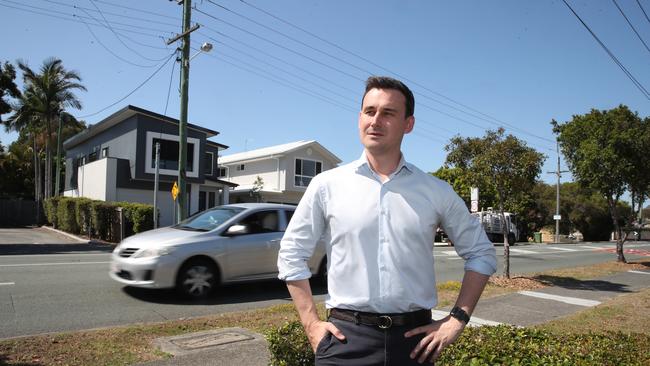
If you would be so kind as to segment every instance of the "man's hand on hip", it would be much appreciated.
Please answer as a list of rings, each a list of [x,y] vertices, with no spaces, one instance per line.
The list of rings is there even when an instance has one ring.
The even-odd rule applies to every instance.
[[[456,341],[465,327],[465,323],[450,316],[448,316],[438,321],[435,321],[431,324],[419,327],[411,330],[405,333],[405,337],[411,337],[420,334],[425,333],[424,337],[411,352],[410,357],[413,359],[418,358],[418,362],[422,363],[426,361],[433,362],[438,358],[443,350],[449,345]]]
[[[319,320],[311,323],[305,326],[305,330],[306,334],[315,354],[318,345],[322,339],[326,336],[328,332],[335,336],[338,339],[342,341],[346,339],[344,335],[334,324]]]

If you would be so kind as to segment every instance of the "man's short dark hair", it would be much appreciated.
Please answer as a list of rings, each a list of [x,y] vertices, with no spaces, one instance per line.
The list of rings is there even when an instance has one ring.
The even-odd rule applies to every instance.
[[[415,103],[413,94],[409,88],[405,84],[398,80],[390,77],[382,76],[370,76],[366,81],[366,86],[364,94],[362,100],[362,104],[364,96],[372,89],[392,89],[396,90],[400,92],[404,95],[406,101],[405,104],[405,117],[413,116]]]

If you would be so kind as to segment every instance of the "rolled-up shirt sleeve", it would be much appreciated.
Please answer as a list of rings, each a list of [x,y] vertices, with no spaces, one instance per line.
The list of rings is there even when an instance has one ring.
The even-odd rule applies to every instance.
[[[311,181],[296,209],[281,241],[277,264],[279,272],[278,279],[286,281],[295,281],[311,278],[311,272],[308,263],[321,236],[325,225],[324,216],[320,191],[319,177],[315,176]]]
[[[488,238],[483,228],[478,219],[470,214],[463,200],[449,186],[449,191],[447,195],[448,201],[446,213],[442,215],[442,220],[441,224],[445,232],[453,242],[454,248],[458,255],[464,259],[465,263],[464,267],[465,271],[472,271],[486,275],[491,275],[495,273],[497,264],[496,258],[496,254],[494,246]]]

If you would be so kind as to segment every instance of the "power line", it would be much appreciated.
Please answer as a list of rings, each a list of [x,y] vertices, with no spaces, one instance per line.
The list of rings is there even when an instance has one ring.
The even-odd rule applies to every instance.
[[[464,108],[479,114],[489,119],[482,118],[452,106],[448,104],[427,96],[420,93],[421,96],[425,98],[441,104],[476,118],[495,124],[500,124],[511,128],[516,131],[548,142],[554,142],[553,140],[530,133],[513,125],[498,119],[459,102],[440,93],[432,90],[420,84],[382,66],[360,55],[334,43],[307,30],[281,18],[259,7],[253,5],[244,0],[239,1],[279,21],[303,32],[344,52],[364,61],[389,73],[394,75],[410,84],[415,85],[425,90]],[[217,5],[240,16],[243,16],[222,6]],[[370,71],[364,70],[367,73],[372,74]],[[209,2],[215,4],[213,1],[207,0]],[[258,22],[251,20],[254,23],[259,24]],[[265,25],[264,27],[268,29]]]
[[[89,26],[85,21],[81,20],[84,24],[89,32],[92,36],[105,50],[118,59],[133,66],[144,68],[149,68],[157,66],[155,65],[143,65],[136,63],[133,62],[120,56],[114,52],[103,43],[92,30]]]
[[[619,67],[634,84],[643,94],[646,98],[646,99],[650,100],[650,94],[643,86],[627,69],[605,45],[575,11],[568,3],[566,0],[562,0],[572,13],[589,32],[592,36],[597,42],[606,52],[610,57]]]
[[[130,96],[138,90],[156,75],[176,54],[176,51],[170,55],[168,59],[162,63],[158,69],[157,69],[147,78],[134,89],[126,95],[120,99],[113,103],[93,113],[77,117],[78,119],[90,117],[98,114],[112,107],[121,102]]]
[[[643,13],[647,21],[650,23],[650,17],[649,19],[648,15],[642,5],[639,0],[636,0],[637,3],[639,7]]]
[[[95,4],[92,0],[88,0],[97,8],[97,10],[103,19],[105,24],[108,28],[115,36],[122,45],[126,48],[142,58],[150,61],[159,62],[165,60],[166,56],[160,59],[153,59],[143,55],[139,52],[127,45],[122,39],[119,35],[112,27],[110,22],[106,18],[99,8]],[[99,20],[94,17],[87,11],[83,10],[87,15],[95,20],[99,24],[103,24]]]
[[[650,53],[650,49],[646,43],[642,38],[636,29],[630,21],[619,5],[616,0],[612,0],[612,1],[617,8],[621,14],[625,19],[638,38],[642,43],[648,52]]]
[[[165,107],[163,115],[166,115],[170,96],[171,89],[174,73],[176,62],[174,62],[172,68],[171,72],[170,79],[166,101]],[[176,55],[176,52],[173,54]]]

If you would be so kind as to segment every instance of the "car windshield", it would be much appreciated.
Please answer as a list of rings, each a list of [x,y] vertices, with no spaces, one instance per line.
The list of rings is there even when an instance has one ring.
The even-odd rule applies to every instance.
[[[200,212],[194,215],[174,226],[176,229],[199,231],[209,231],[214,229],[236,215],[243,211],[245,208],[231,207],[218,207]]]

